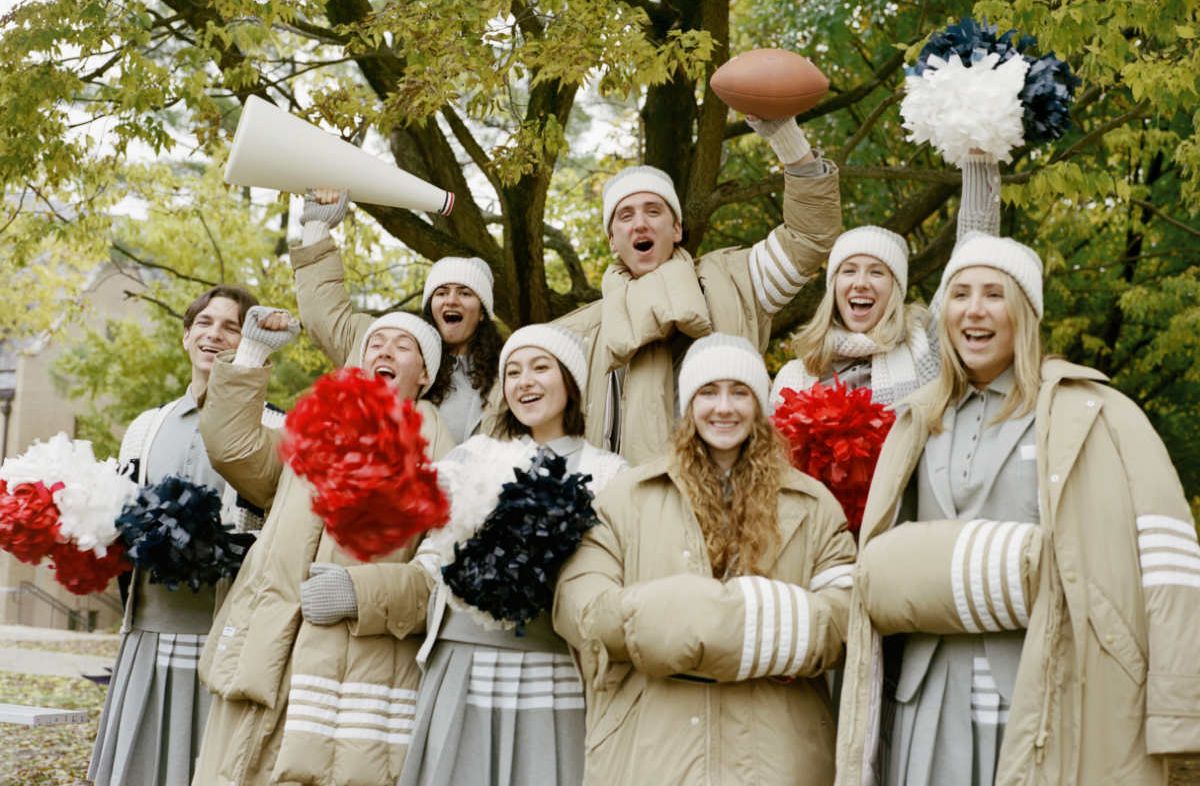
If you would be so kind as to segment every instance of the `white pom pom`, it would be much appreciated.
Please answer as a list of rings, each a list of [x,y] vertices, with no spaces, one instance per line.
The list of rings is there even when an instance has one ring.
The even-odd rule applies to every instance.
[[[1019,97],[1029,65],[1021,57],[1013,57],[998,66],[999,54],[992,53],[968,67],[956,56],[947,61],[931,55],[923,75],[906,77],[906,96],[901,105],[902,124],[910,133],[908,139],[917,143],[930,142],[949,163],[959,165],[972,148],[978,148],[1004,162],[1010,162],[1012,150],[1024,144],[1022,117],[1024,110]]]
[[[454,561],[454,545],[465,541],[475,534],[483,522],[496,506],[503,484],[515,481],[515,469],[527,469],[537,449],[519,440],[498,440],[483,436],[476,436],[457,448],[437,465],[439,475],[448,490],[451,506],[450,518],[446,525],[427,535],[427,546],[436,549],[441,566]]]
[[[90,442],[71,439],[61,432],[45,442],[36,442],[23,455],[6,460],[0,471],[0,477],[10,485],[42,481],[48,488],[62,482],[63,487],[53,493],[53,499],[60,512],[60,532],[83,551],[94,550],[100,556],[104,555],[106,547],[117,539],[115,520],[124,506],[137,496],[137,484],[120,472],[116,460],[96,461]]]

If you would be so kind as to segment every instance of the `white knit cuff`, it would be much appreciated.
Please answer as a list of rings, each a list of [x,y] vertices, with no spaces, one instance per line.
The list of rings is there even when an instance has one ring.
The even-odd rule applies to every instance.
[[[302,228],[301,241],[301,246],[310,246],[330,236],[330,231],[328,226],[322,221],[310,221],[303,224]]]
[[[266,344],[249,337],[243,336],[237,348],[232,364],[245,367],[260,367],[264,366],[272,351],[271,347]]]
[[[811,152],[811,146],[803,131],[795,122],[793,118],[788,118],[783,120],[760,120],[751,124],[752,128],[769,143],[781,162],[786,165],[798,162]]]

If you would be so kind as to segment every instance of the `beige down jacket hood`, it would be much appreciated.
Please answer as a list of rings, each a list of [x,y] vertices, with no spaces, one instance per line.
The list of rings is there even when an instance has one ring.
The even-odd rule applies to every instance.
[[[277,450],[278,435],[255,426],[271,368],[234,367],[227,355],[215,363],[200,426],[215,468],[252,501],[274,495],[274,503],[261,534],[217,616],[200,661],[200,677],[215,695],[193,783],[197,786],[239,786],[280,782],[345,786],[393,786],[402,767],[420,674],[414,659],[421,637],[401,638],[389,634],[356,637],[354,620],[322,627],[302,621],[298,593],[312,562],[332,562],[348,566],[362,564],[342,551],[325,534],[321,520],[311,512],[310,486],[281,462]],[[431,460],[438,460],[454,445],[433,406],[423,400],[417,404]],[[387,561],[408,561],[415,551],[416,544],[382,558]]]
[[[991,574],[987,592],[997,592],[1000,576],[1011,601],[1028,601],[1027,627],[995,782],[997,786],[1165,785],[1166,767],[1160,755],[1200,751],[1200,633],[1194,610],[1200,607],[1200,553],[1194,523],[1177,476],[1165,448],[1140,409],[1093,370],[1052,358],[1044,362],[1036,412],[1036,457],[1041,524],[1036,538],[1015,539],[1006,569]],[[900,414],[882,451],[866,508],[860,540],[863,556],[856,571],[838,735],[838,786],[868,786],[879,781],[882,674],[880,625],[895,628],[896,615],[879,612],[889,604],[871,597],[877,579],[886,578],[888,570],[872,568],[872,542],[896,525],[902,499],[929,436],[916,414],[930,407],[929,387],[909,398],[912,408]],[[951,633],[946,627],[954,618],[951,582],[914,581],[908,609],[918,630]],[[930,572],[946,574],[953,541],[938,543],[935,524],[929,531],[924,554],[905,561],[912,572],[927,564]],[[969,622],[969,592],[957,602]],[[958,525],[962,538],[972,537],[973,522]],[[1003,550],[993,549],[979,553],[986,563]],[[1021,553],[1035,544],[1038,554]]]
[[[586,691],[587,711],[585,783],[594,786],[730,786],[814,786],[833,782],[834,727],[829,695],[822,673],[840,661],[855,548],[839,505],[820,483],[790,468],[785,471],[779,500],[780,544],[765,560],[766,576],[741,576],[722,581],[713,578],[703,536],[666,457],[622,473],[598,498],[596,507],[600,520],[562,571],[555,596],[554,626],[576,653]]]

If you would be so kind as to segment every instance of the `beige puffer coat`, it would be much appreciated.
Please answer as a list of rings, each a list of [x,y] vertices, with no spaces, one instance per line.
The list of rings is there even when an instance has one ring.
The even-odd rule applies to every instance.
[[[999,534],[1010,531],[1012,549],[976,549],[983,561],[960,565],[960,572],[980,568],[954,599],[955,581],[914,581],[890,608],[907,608],[910,625],[939,632],[964,632],[993,612],[1000,616],[1027,608],[1026,633],[995,783],[999,786],[1128,784],[1148,786],[1166,784],[1166,768],[1158,755],[1200,751],[1200,631],[1194,611],[1200,604],[1200,546],[1182,489],[1163,444],[1137,405],[1105,384],[1103,374],[1053,358],[1044,362],[1035,417],[1040,533],[1024,532],[1019,524],[986,525]],[[878,579],[897,587],[896,560],[876,560],[873,545],[897,523],[902,500],[929,437],[916,415],[930,406],[930,388],[912,396],[890,433],[876,469],[859,539],[864,557],[856,572],[838,736],[838,786],[866,786],[877,783],[882,695],[881,632],[903,629],[894,613],[884,614],[879,600],[868,601]],[[910,571],[929,564],[933,573],[954,574],[954,541],[934,537],[906,552]],[[963,539],[973,538],[980,528],[973,523],[959,524]],[[993,604],[987,599],[1003,585],[1005,603]],[[873,612],[886,630],[872,625]]]
[[[577,655],[587,698],[586,785],[699,786],[829,784],[833,779],[834,726],[828,691],[822,673],[840,662],[855,548],[839,504],[819,482],[790,468],[785,471],[779,501],[780,544],[762,563],[770,566],[765,576],[742,576],[722,581],[713,578],[702,534],[666,457],[621,474],[599,497],[596,506],[600,519],[561,574],[555,598],[554,625]]]
[[[826,174],[814,176],[784,175],[783,223],[750,248],[721,248],[695,260],[681,248],[657,269],[634,280],[623,265],[615,261],[606,271],[602,285],[603,297],[555,321],[583,337],[588,360],[588,385],[585,393],[585,437],[596,446],[616,451],[634,465],[659,455],[675,423],[676,399],[673,365],[693,339],[715,332],[744,336],[764,352],[769,341],[772,319],[820,270],[841,228],[841,207],[837,167],[825,161]],[[611,394],[610,371],[626,368],[619,400]],[[607,444],[614,417],[620,419],[620,446]]]
[[[299,591],[311,563],[319,561],[350,565],[362,564],[339,549],[325,534],[321,520],[311,512],[311,488],[279,460],[275,436],[256,426],[270,369],[233,366],[229,352],[215,362],[200,425],[215,469],[250,496],[259,497],[278,486],[270,516],[217,617],[200,661],[200,677],[215,695],[193,783],[197,786],[238,786],[279,782],[347,786],[393,786],[402,767],[419,678],[415,657],[421,637],[401,638],[394,635],[356,636],[351,622],[320,626],[301,621]],[[439,459],[454,445],[431,404],[418,402],[430,458]],[[382,559],[407,562],[415,551],[416,543]]]

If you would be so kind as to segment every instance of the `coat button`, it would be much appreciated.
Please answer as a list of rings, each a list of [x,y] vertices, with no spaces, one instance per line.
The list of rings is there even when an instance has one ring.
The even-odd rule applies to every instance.
[[[1076,575],[1073,571],[1069,571],[1064,574],[1064,579],[1068,582],[1072,583],[1076,581]]]
[[[1049,479],[1051,483],[1058,483],[1059,481],[1059,475],[1057,474],[1054,474],[1050,475]]]
[[[695,726],[699,725],[701,719],[697,716],[693,716],[690,720],[691,726]]]
[[[690,558],[691,554],[690,550],[684,549],[682,552],[682,556],[685,560]]]
[[[1097,406],[1096,405],[1096,401],[1094,400],[1088,400],[1085,405],[1089,407],[1089,408]]]

